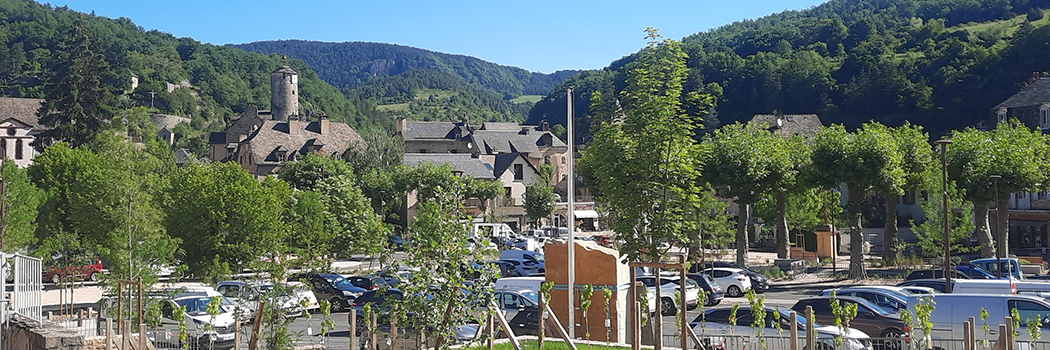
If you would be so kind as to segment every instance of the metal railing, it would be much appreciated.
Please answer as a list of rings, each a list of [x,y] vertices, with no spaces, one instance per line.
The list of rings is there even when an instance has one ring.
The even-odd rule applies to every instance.
[[[42,320],[42,293],[43,289],[42,278],[42,259],[18,254],[13,255],[14,269],[14,289],[12,297],[13,311],[18,314],[34,320],[38,322]]]

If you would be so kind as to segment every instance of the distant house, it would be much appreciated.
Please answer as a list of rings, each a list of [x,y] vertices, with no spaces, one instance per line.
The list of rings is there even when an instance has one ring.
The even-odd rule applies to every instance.
[[[405,153],[401,164],[414,167],[427,163],[437,167],[447,165],[452,168],[453,173],[463,176],[468,176],[478,179],[496,181],[492,166],[483,162],[476,156],[468,153],[460,154],[414,153]],[[418,208],[417,193],[410,193],[404,204],[406,214],[404,219],[410,221],[415,218]],[[464,203],[465,213],[475,216],[484,216],[485,203],[472,198]]]
[[[1046,79],[1038,73],[1034,73],[1030,80],[1029,85],[1019,92],[992,108],[989,116],[990,126],[1015,118],[1025,125],[1038,130],[1042,130],[1045,134],[1050,127],[1050,79]]]
[[[197,160],[191,152],[187,149],[183,148],[178,148],[174,154],[177,166],[181,167],[186,164]]]
[[[0,152],[5,160],[13,160],[18,167],[25,168],[32,164],[32,160],[38,152],[35,148],[30,146],[35,140],[36,135],[42,130],[36,114],[43,103],[43,99],[15,98],[5,98],[0,98]]]

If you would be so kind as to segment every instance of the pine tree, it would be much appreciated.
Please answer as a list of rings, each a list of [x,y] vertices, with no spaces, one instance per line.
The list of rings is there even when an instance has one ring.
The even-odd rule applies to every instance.
[[[114,76],[104,56],[96,53],[91,48],[91,42],[86,29],[78,22],[67,31],[67,37],[49,63],[46,83],[44,87],[45,100],[37,114],[41,124],[50,128],[39,135],[35,146],[48,145],[58,141],[68,141],[73,147],[90,143],[118,112],[119,101]]]

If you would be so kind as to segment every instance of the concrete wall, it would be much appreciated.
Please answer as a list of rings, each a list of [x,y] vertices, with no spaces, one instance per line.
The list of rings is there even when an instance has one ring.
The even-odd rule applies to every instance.
[[[605,324],[605,301],[601,291],[604,286],[613,291],[613,299],[610,303],[612,334],[611,342],[627,342],[629,322],[627,312],[628,288],[630,276],[628,266],[620,261],[616,250],[599,246],[593,242],[577,242],[575,246],[575,262],[577,266],[575,280],[576,309],[575,318],[576,323],[583,324],[583,313],[579,308],[581,303],[580,296],[584,285],[592,285],[594,289],[591,306],[588,313],[590,340],[607,341]],[[567,287],[568,275],[568,242],[558,240],[547,244],[544,249],[546,261],[546,282],[555,282],[551,295],[550,306],[563,326],[568,326],[568,291]],[[582,338],[587,331],[581,328],[574,335]]]

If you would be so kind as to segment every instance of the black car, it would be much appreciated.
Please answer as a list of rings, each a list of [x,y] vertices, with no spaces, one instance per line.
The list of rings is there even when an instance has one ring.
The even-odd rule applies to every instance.
[[[921,269],[913,271],[906,276],[905,279],[907,281],[923,279],[944,279],[944,269]],[[951,272],[951,277],[954,279],[971,279],[971,277],[961,270],[957,268]]]
[[[353,286],[361,288],[367,290],[374,290],[379,288],[388,284],[386,279],[382,277],[376,276],[355,276],[347,278]]]
[[[916,280],[911,280],[907,281],[897,284],[898,287],[913,286],[926,287],[931,288],[941,293],[946,293],[946,281],[943,279],[918,279]]]
[[[707,306],[714,306],[719,304],[725,297],[725,292],[713,279],[710,275],[698,273],[687,274],[687,278],[691,279],[696,282],[707,295],[704,305]]]
[[[337,274],[309,272],[295,274],[287,280],[290,282],[303,282],[309,285],[318,300],[326,300],[331,302],[331,312],[340,312],[344,311],[350,307],[352,301],[367,290],[355,286],[348,280],[342,276]]]
[[[757,293],[763,293],[769,289],[769,282],[767,277],[761,273],[756,272],[744,266],[729,262],[719,261],[715,261],[702,264],[695,264],[690,267],[689,272],[694,273],[702,273],[704,270],[716,267],[723,268],[728,268],[741,269],[749,278],[753,289]]]
[[[366,328],[365,315],[365,306],[370,304],[372,310],[378,313],[377,319],[381,320],[388,317],[385,311],[389,311],[392,302],[403,299],[403,293],[397,289],[379,289],[375,290],[366,291],[351,304],[352,309],[348,315],[348,324],[350,321],[351,314],[356,314],[356,333],[358,334]],[[389,324],[389,320],[385,323],[381,322],[378,324]]]

